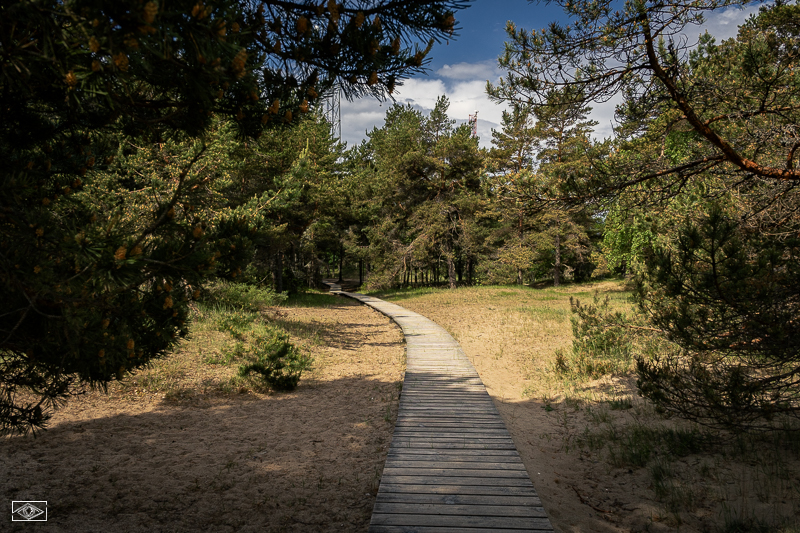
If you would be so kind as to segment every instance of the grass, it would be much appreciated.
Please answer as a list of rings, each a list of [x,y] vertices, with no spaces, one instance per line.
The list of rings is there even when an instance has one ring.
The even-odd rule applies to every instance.
[[[617,484],[616,473],[629,471],[644,480],[649,492],[647,498],[659,506],[652,518],[679,530],[721,532],[798,532],[793,524],[800,523],[800,431],[768,434],[724,434],[675,419],[664,419],[636,393],[633,353],[618,350],[612,337],[597,345],[574,346],[570,297],[579,299],[583,305],[592,304],[596,292],[608,300],[608,311],[631,312],[630,294],[622,282],[606,281],[541,289],[496,286],[449,289],[417,288],[374,292],[375,296],[395,301],[440,323],[462,344],[485,383],[503,389],[503,401],[534,401],[549,421],[547,428],[537,426],[541,439],[561,439],[560,451],[605,464],[607,479],[598,484]],[[514,369],[511,374],[498,372],[503,368]],[[519,435],[523,441],[534,435]]]
[[[304,351],[293,346],[281,323],[279,307],[287,300],[286,294],[276,294],[272,290],[225,282],[221,282],[207,288],[203,298],[194,309],[190,334],[174,353],[120,383],[121,391],[128,394],[161,393],[165,398],[179,401],[198,394],[228,394],[293,388],[302,372],[309,369],[311,361]],[[319,336],[312,328],[295,327],[292,336],[304,345],[320,345]]]
[[[308,291],[289,295],[286,301],[283,305],[286,307],[306,307],[325,308],[342,305],[344,300],[342,297],[327,293],[328,292]]]

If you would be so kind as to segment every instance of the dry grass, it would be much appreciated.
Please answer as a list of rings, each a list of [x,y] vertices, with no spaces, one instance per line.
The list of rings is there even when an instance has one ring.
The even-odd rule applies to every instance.
[[[441,324],[461,343],[499,407],[557,531],[695,531],[699,532],[796,531],[792,525],[800,522],[800,435],[725,435],[676,420],[664,420],[638,396],[631,370],[595,379],[556,371],[557,351],[569,349],[572,341],[570,296],[588,303],[597,291],[611,299],[612,309],[631,309],[625,286],[620,282],[606,282],[538,290],[518,287],[482,287],[439,290],[391,291],[382,295]]]
[[[300,347],[313,355],[314,365],[293,393],[277,394],[236,379],[237,363],[231,352],[240,339],[219,331],[219,310],[207,309],[178,353],[110,388],[108,396],[94,391],[71,402],[55,418],[51,429],[36,439],[17,437],[0,441],[0,487],[9,500],[49,500],[50,526],[54,531],[366,531],[392,430],[404,364],[401,333],[385,317],[347,300],[312,294],[279,308],[263,309],[256,319],[286,328]],[[569,348],[571,341],[569,296],[589,301],[596,290],[609,295],[615,307],[627,307],[625,287],[617,281],[540,290],[512,287],[488,287],[447,290],[397,291],[384,296],[439,323],[454,335],[476,367],[502,414],[557,531],[575,532],[800,532],[793,524],[800,523],[800,436],[721,435],[678,421],[661,419],[636,394],[634,378],[626,373],[594,379],[556,373],[556,350]]]
[[[48,500],[48,530],[74,532],[127,531],[303,532],[366,531],[392,433],[404,366],[404,351],[401,332],[382,315],[343,299],[312,301],[263,311],[254,322],[284,325],[292,334],[292,341],[314,358],[314,367],[304,375],[296,391],[277,394],[250,381],[237,379],[238,362],[229,354],[240,339],[219,331],[220,309],[204,309],[189,338],[175,354],[109,388],[108,394],[94,391],[71,400],[52,420],[51,428],[36,438],[16,437],[0,440],[0,491],[8,500]]]

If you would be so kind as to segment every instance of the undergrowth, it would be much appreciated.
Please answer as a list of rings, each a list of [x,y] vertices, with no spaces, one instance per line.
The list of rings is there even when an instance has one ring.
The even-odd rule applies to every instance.
[[[217,310],[257,313],[269,307],[273,307],[284,303],[287,299],[287,293],[277,293],[269,288],[246,284],[223,281],[219,281],[206,287],[203,294],[202,301],[204,307]]]
[[[261,313],[265,309],[283,302],[287,299],[285,293],[276,293],[271,290],[248,285],[226,282],[211,286],[203,303],[205,309],[204,318],[214,323],[217,330],[231,336],[235,341],[232,347],[205,357],[205,363],[223,365],[238,365],[238,373],[222,386],[223,390],[240,390],[249,386],[258,389],[267,386],[272,389],[284,391],[294,389],[298,384],[303,372],[311,367],[311,359],[290,342],[289,335],[279,327],[265,322]]]
[[[585,381],[606,376],[630,375],[634,368],[634,348],[630,326],[633,319],[618,309],[612,307],[610,298],[608,295],[601,301],[596,293],[592,304],[584,305],[570,297],[570,304],[573,314],[571,321],[574,340],[570,348],[557,350],[555,354],[554,371],[564,377],[573,380]]]

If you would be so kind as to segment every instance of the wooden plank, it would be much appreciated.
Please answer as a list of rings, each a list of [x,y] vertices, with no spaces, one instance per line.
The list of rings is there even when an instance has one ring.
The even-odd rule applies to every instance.
[[[460,428],[458,430],[452,429],[448,430],[435,428],[426,431],[422,428],[415,428],[415,430],[395,428],[394,438],[446,439],[466,439],[471,441],[475,439],[509,439],[511,438],[507,430],[464,429]]]
[[[441,504],[452,505],[456,504],[467,505],[517,506],[541,507],[541,501],[538,497],[529,495],[506,495],[438,494],[420,494],[398,493],[386,491],[377,494],[376,503],[398,503]]]
[[[499,417],[497,412],[465,412],[461,413],[455,410],[444,411],[440,410],[410,410],[402,410],[399,415],[401,420],[419,420],[424,424],[426,420],[431,422],[438,421],[455,421],[482,423],[498,422]]]
[[[532,484],[511,486],[483,485],[470,485],[464,484],[458,485],[429,483],[431,484],[398,483],[382,480],[378,494],[391,494],[418,495],[425,494],[494,497],[517,496],[534,497],[538,496]]]
[[[468,411],[460,412],[457,410],[427,409],[406,409],[400,422],[407,425],[412,425],[416,424],[422,428],[429,427],[437,427],[437,424],[455,424],[459,423],[468,424],[482,424],[481,428],[493,424],[498,427],[505,427],[496,425],[499,414],[488,411]]]
[[[483,427],[488,428],[490,427],[503,428],[506,427],[494,417],[475,418],[471,417],[440,417],[426,416],[422,414],[412,415],[405,414],[397,418],[397,426],[404,426],[433,427],[449,427],[453,426],[462,427]]]
[[[401,443],[412,443],[421,445],[442,443],[443,444],[451,443],[458,444],[458,443],[488,446],[495,445],[503,445],[510,444],[513,448],[513,440],[509,437],[499,437],[495,438],[481,437],[455,437],[451,438],[445,437],[415,437],[395,436],[392,440],[397,440]]]
[[[395,467],[388,464],[384,467],[383,476],[390,476],[394,477],[409,476],[458,478],[462,477],[508,479],[513,478],[526,480],[530,482],[529,477],[526,470],[512,469],[485,469],[474,466],[470,468],[424,467],[426,468],[414,467],[405,468],[403,467]]]
[[[463,428],[478,429],[482,428],[487,429],[505,429],[505,427],[496,423],[491,421],[481,422],[457,420],[450,419],[444,420],[419,418],[407,419],[399,420],[396,424],[396,430],[403,428],[420,428],[443,429],[450,429]]]
[[[389,450],[389,455],[386,459],[387,462],[391,460],[396,461],[421,461],[429,463],[442,462],[481,463],[505,463],[522,464],[518,454],[508,455],[499,455],[510,450],[425,450],[417,448],[393,448]],[[429,451],[437,452],[434,454],[418,453]],[[473,455],[469,455],[463,452],[479,452]]]
[[[463,485],[487,486],[502,487],[525,487],[532,486],[529,478],[513,477],[492,477],[440,476],[408,475],[387,475],[385,471],[381,479],[389,484],[434,485],[454,485],[458,486]]]
[[[425,416],[430,418],[430,413],[440,412],[446,414],[452,414],[465,416],[482,415],[486,418],[498,418],[498,412],[493,408],[480,408],[470,407],[461,409],[456,406],[424,406],[420,404],[410,403],[406,403],[400,407],[406,416]]]
[[[401,400],[407,399],[411,400],[415,400],[419,399],[423,400],[434,399],[434,395],[437,401],[451,402],[463,399],[472,402],[483,402],[495,406],[494,402],[485,393],[485,389],[471,389],[460,386],[450,386],[439,381],[429,385],[421,385],[418,383],[405,384],[400,396]]]
[[[523,517],[546,518],[546,514],[541,507],[518,505],[506,505],[498,506],[492,505],[450,504],[444,503],[440,504],[422,503],[376,502],[373,512],[381,514],[414,514],[437,515],[477,515],[483,517]]]
[[[401,395],[401,402],[408,405],[427,405],[440,407],[444,406],[465,407],[475,407],[486,408],[492,410],[496,409],[494,402],[488,399],[480,398],[462,399],[458,397],[450,397],[444,396],[437,399],[428,398],[423,396],[416,396],[412,394]]]
[[[458,406],[446,406],[428,405],[430,406],[407,403],[402,406],[405,412],[412,414],[416,414],[436,412],[459,414],[485,414],[495,416],[497,416],[497,412],[494,406],[479,407],[465,406],[462,407]]]
[[[452,427],[432,426],[428,426],[424,424],[415,424],[408,426],[396,426],[394,429],[394,435],[402,435],[406,437],[413,436],[446,435],[450,436],[457,435],[461,435],[474,437],[481,434],[493,437],[499,435],[506,437],[511,437],[506,428],[502,427],[475,427],[475,428],[460,426]]]
[[[463,463],[467,464],[472,463],[499,463],[512,465],[517,465],[521,468],[525,466],[517,456],[508,456],[496,455],[494,451],[490,451],[486,458],[482,458],[476,455],[464,455],[448,450],[440,450],[446,452],[452,452],[434,456],[422,454],[412,453],[399,453],[395,451],[387,459],[387,465],[393,461],[416,462],[427,463],[426,468],[430,468],[432,463]],[[419,450],[413,449],[398,449],[414,452]]]
[[[491,517],[468,515],[452,515],[396,514],[385,514],[373,513],[371,525],[397,525],[412,524],[418,526],[441,526],[466,528],[475,527],[502,529],[530,529],[535,530],[552,529],[547,518],[524,517]]]
[[[514,460],[520,460],[517,450],[493,450],[489,451],[467,450],[456,451],[442,450],[402,448],[390,447],[389,455],[416,456],[432,456],[444,458],[449,457],[459,457],[466,461],[470,457],[490,457],[497,462],[499,457],[503,457],[514,458]]]
[[[408,526],[381,525],[377,526],[370,526],[369,533],[496,533],[499,531],[513,531],[517,533],[524,532],[541,532],[543,533],[555,531],[551,528],[546,529],[500,530],[496,528],[472,528],[466,529],[459,527],[435,526]]]
[[[464,398],[443,396],[435,399],[431,397],[421,396],[416,396],[412,394],[408,394],[402,396],[401,401],[408,405],[417,405],[446,406],[473,406],[486,407],[492,409],[496,409],[494,404],[489,398]]]
[[[442,460],[436,462],[436,468],[453,469],[486,469],[495,471],[506,470],[513,470],[526,472],[524,465],[520,462],[511,462],[479,461],[462,461]],[[386,463],[386,467],[399,468],[429,469],[431,466],[429,461],[400,460],[396,460],[389,458]]]
[[[395,430],[381,481],[369,531],[373,533],[478,533],[494,531],[553,531],[532,483],[493,401],[463,350],[445,330],[422,316],[376,298],[360,295],[343,293],[369,305],[394,320],[405,334],[407,364]]]

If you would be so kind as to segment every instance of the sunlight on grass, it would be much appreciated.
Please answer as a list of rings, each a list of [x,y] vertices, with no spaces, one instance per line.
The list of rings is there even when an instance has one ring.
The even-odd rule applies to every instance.
[[[373,293],[378,297],[399,303],[425,315],[427,309],[457,310],[455,316],[444,318],[437,315],[437,319],[458,341],[467,343],[492,336],[492,341],[487,348],[491,361],[508,360],[522,370],[526,383],[524,396],[546,399],[550,402],[563,401],[567,398],[590,401],[609,401],[618,400],[614,376],[598,381],[577,376],[565,377],[556,374],[558,354],[569,348],[572,343],[570,297],[589,302],[598,293],[609,298],[612,308],[626,310],[631,308],[629,291],[622,281],[604,281],[586,284],[574,284],[538,289],[527,287],[492,286],[464,287],[453,290],[444,288],[420,288],[389,290]],[[483,356],[474,357],[473,363],[478,367],[484,365]]]
[[[374,294],[430,318],[444,327],[462,346],[496,402],[525,403],[536,405],[549,417],[547,425],[536,425],[537,435],[515,435],[515,439],[556,438],[560,452],[605,463],[607,472],[622,471],[640,472],[650,490],[648,498],[658,503],[651,519],[679,530],[699,517],[714,514],[715,531],[745,532],[762,531],[790,532],[793,520],[800,512],[800,432],[771,436],[714,432],[685,421],[663,418],[637,394],[633,353],[618,350],[613,335],[574,345],[570,298],[577,299],[584,305],[593,303],[596,292],[601,303],[607,296],[609,311],[633,312],[630,289],[621,280],[540,288],[498,286],[466,287],[453,290],[424,288],[387,291]],[[512,417],[514,423],[522,414],[511,409]]]

